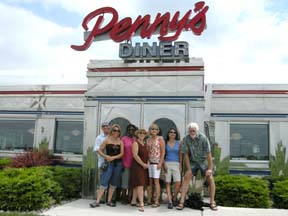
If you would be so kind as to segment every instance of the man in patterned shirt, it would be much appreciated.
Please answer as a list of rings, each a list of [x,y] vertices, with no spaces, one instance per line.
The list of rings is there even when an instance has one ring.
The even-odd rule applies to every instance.
[[[199,132],[199,127],[197,123],[189,123],[188,128],[189,134],[183,139],[182,146],[182,150],[181,150],[184,155],[184,160],[187,172],[185,174],[183,183],[182,188],[181,198],[179,204],[176,208],[181,211],[184,207],[185,198],[189,187],[189,183],[193,175],[196,176],[198,171],[200,170],[202,176],[206,178],[209,184],[210,206],[210,210],[218,210],[214,199],[215,195],[215,185],[213,175],[212,166],[213,168],[212,162],[211,147],[208,138],[203,134]]]

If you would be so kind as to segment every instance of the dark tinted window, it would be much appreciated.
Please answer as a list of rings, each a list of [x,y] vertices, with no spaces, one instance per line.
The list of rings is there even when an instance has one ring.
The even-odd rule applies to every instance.
[[[268,124],[230,124],[230,151],[231,159],[255,160],[269,160],[269,129]]]
[[[26,150],[31,149],[33,148],[34,138],[35,125],[35,121],[25,120],[0,120],[0,150],[10,150],[21,149]]]
[[[57,121],[56,124],[56,135],[54,152],[57,153],[67,153],[82,154],[83,150],[83,122],[79,121]]]

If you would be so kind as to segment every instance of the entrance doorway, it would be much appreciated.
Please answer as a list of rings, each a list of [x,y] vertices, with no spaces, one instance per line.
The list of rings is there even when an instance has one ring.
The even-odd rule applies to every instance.
[[[175,123],[171,120],[167,118],[160,118],[162,119],[157,119],[154,123],[158,125],[160,129],[159,135],[162,136],[163,136],[164,139],[166,139],[166,135],[167,135],[169,130],[172,128],[176,129],[178,132],[178,129]]]

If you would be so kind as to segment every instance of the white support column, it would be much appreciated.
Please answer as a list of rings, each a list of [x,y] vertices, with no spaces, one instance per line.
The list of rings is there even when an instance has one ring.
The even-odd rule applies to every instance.
[[[35,145],[34,147],[38,148],[40,143],[46,138],[49,143],[49,147],[48,145],[49,150],[53,150],[54,148],[55,127],[55,118],[47,118],[43,119],[41,118],[36,120],[36,124],[35,139]]]
[[[225,121],[215,121],[215,140],[218,144],[218,145],[221,149],[221,156],[220,160],[222,160],[226,157],[230,155],[230,131],[229,122]]]

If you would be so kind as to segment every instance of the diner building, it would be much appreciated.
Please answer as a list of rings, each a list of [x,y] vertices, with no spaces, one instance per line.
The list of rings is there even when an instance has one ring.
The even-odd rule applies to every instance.
[[[49,142],[49,149],[56,155],[60,155],[68,163],[81,164],[88,149],[94,145],[95,138],[101,131],[100,123],[106,121],[120,124],[123,136],[126,127],[130,122],[138,127],[147,129],[152,122],[158,124],[161,130],[161,134],[165,136],[170,127],[177,127],[182,139],[187,133],[186,125],[190,122],[197,122],[201,129],[209,138],[213,146],[221,147],[221,159],[229,157],[230,163],[229,169],[231,174],[240,173],[263,175],[270,175],[270,158],[274,156],[278,145],[288,148],[288,85],[209,84],[204,82],[205,73],[203,60],[199,58],[189,58],[189,60],[169,62],[157,61],[144,61],[126,62],[122,60],[91,60],[88,64],[86,73],[88,80],[87,85],[56,85],[0,86],[0,156],[11,157],[28,149],[37,148],[41,142],[45,141]]]

